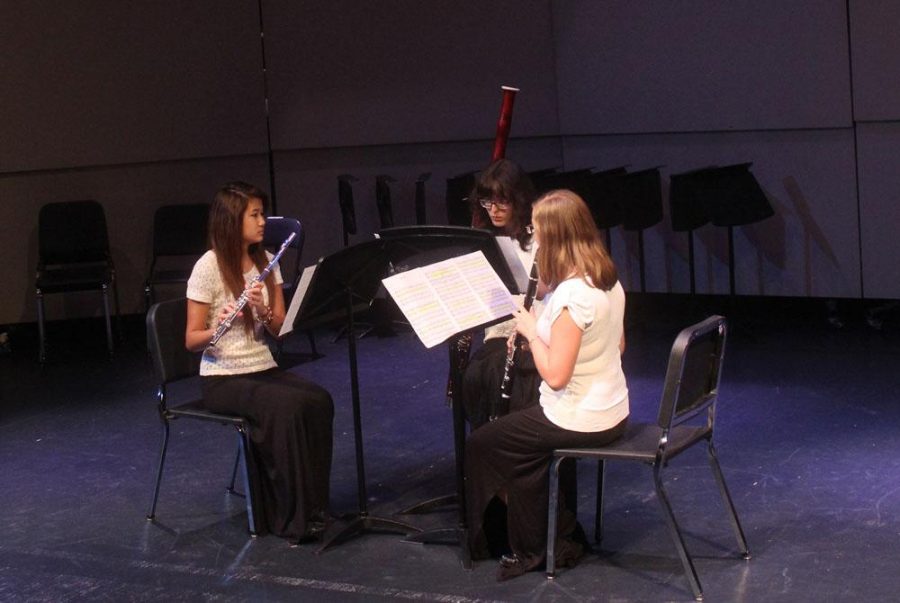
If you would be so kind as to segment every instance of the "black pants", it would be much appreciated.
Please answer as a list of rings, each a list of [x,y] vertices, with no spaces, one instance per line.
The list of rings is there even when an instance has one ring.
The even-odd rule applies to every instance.
[[[509,547],[522,561],[522,568],[526,571],[538,568],[545,560],[548,504],[549,470],[553,450],[557,448],[603,446],[620,437],[624,431],[626,420],[609,430],[598,432],[575,432],[558,427],[547,419],[541,407],[537,406],[512,413],[486,424],[471,434],[466,446],[466,481],[467,518],[470,531],[470,548],[474,558],[483,557],[487,546],[485,533],[492,530],[484,524],[485,513],[495,496],[503,489],[507,495],[506,529]],[[578,530],[575,515],[563,504],[560,508],[556,549],[560,565],[574,564],[583,552],[583,545],[575,535]]]
[[[201,382],[205,406],[212,411],[239,415],[249,419],[251,450],[247,458],[250,487],[254,497],[257,528],[260,534],[270,533],[290,539],[300,539],[306,534],[308,521],[324,514],[328,507],[332,446],[333,403],[330,394],[323,388],[294,374],[277,369],[241,375],[202,377]]]

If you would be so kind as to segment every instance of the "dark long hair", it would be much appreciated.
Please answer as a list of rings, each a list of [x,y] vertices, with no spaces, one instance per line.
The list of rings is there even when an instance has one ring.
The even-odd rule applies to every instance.
[[[538,233],[539,243],[536,256],[540,278],[552,290],[573,273],[580,277],[589,276],[594,287],[607,291],[611,289],[618,280],[616,268],[603,243],[591,213],[584,201],[575,193],[569,190],[562,189],[551,191],[542,196],[534,205],[533,220]]]
[[[530,239],[530,232],[528,227],[531,223],[531,206],[536,197],[535,188],[528,174],[515,162],[505,159],[500,159],[493,162],[479,174],[468,198],[472,217],[472,227],[492,230],[496,233],[513,237],[518,241],[523,250]],[[511,202],[512,210],[509,222],[503,230],[494,227],[486,210],[478,204],[481,198],[498,198]]]
[[[243,217],[251,199],[259,199],[262,203],[264,212],[268,206],[268,199],[265,193],[252,185],[242,182],[231,182],[223,186],[217,191],[210,209],[208,233],[210,248],[215,252],[218,266],[225,288],[233,294],[235,299],[240,296],[246,285],[241,264],[243,240]],[[249,256],[260,273],[269,262],[262,244],[254,244],[249,247]],[[270,305],[274,299],[274,273],[270,273],[265,280]],[[245,329],[248,333],[252,328],[252,320],[245,320]]]

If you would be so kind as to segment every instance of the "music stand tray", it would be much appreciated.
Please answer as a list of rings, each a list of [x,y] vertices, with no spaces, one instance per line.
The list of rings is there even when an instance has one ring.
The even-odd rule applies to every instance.
[[[398,272],[427,265],[476,251],[482,252],[508,289],[512,292],[518,292],[517,283],[507,264],[494,236],[490,231],[456,226],[425,225],[382,229],[378,234],[381,239],[390,245],[391,268]],[[465,453],[466,423],[462,403],[457,394],[461,391],[461,375],[454,374],[457,362],[451,359],[450,393],[448,400],[453,413],[453,425],[456,474],[456,494],[437,497],[417,504],[401,512],[410,514],[427,512],[456,502],[458,506],[458,525],[454,527],[433,529],[416,533],[406,537],[404,541],[425,544],[461,544],[462,565],[467,569],[471,567],[471,558],[469,554],[465,502]]]

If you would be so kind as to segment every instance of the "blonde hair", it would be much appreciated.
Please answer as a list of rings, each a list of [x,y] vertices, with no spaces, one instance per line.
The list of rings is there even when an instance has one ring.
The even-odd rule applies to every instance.
[[[574,275],[590,278],[589,285],[605,290],[610,290],[618,280],[616,268],[604,245],[592,216],[585,202],[575,193],[569,190],[561,189],[547,192],[533,205],[532,221],[539,235],[539,245],[536,256],[540,278],[551,290],[556,288],[561,282]]]

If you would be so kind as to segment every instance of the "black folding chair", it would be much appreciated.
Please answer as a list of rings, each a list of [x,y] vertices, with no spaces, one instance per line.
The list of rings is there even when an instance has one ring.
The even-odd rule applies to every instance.
[[[50,203],[42,206],[39,213],[38,236],[38,261],[35,284],[39,335],[39,360],[42,364],[46,359],[44,294],[97,290],[101,292],[105,319],[108,352],[112,356],[114,348],[110,310],[109,292],[112,288],[117,318],[119,310],[114,267],[110,251],[106,219],[103,207],[93,200]]]
[[[251,448],[248,423],[243,417],[210,412],[204,408],[200,398],[193,399],[175,406],[168,406],[167,385],[198,375],[199,355],[186,350],[184,343],[186,323],[186,298],[155,303],[147,313],[146,322],[148,344],[158,384],[158,410],[162,425],[162,441],[158,466],[151,503],[147,515],[148,520],[154,519],[167,450],[171,421],[178,419],[193,419],[217,423],[235,428],[238,438],[238,453],[227,492],[238,494],[233,488],[238,468],[240,468],[244,483],[246,505],[250,535],[255,536],[257,532],[254,517],[253,503],[246,460]]]
[[[207,236],[209,205],[205,203],[180,205],[163,205],[154,212],[152,260],[144,288],[147,310],[155,301],[156,287],[162,285],[171,285],[186,284],[196,260],[208,249]],[[182,288],[179,297],[185,292]]]
[[[713,442],[716,404],[727,329],[725,317],[713,316],[680,332],[672,346],[657,423],[629,423],[626,433],[618,440],[603,448],[555,449],[550,474],[546,570],[548,578],[553,578],[555,571],[555,542],[559,489],[559,466],[565,458],[591,458],[599,460],[596,508],[595,540],[600,543],[602,536],[602,509],[605,461],[635,461],[651,466],[655,490],[671,535],[696,599],[702,601],[702,590],[697,573],[674,515],[662,481],[662,470],[673,458],[697,444],[706,442],[709,461],[730,519],[743,559],[749,559],[750,555],[744,534],[718,462]]]
[[[287,307],[290,303],[302,273],[301,259],[305,238],[305,231],[300,221],[294,218],[272,216],[266,218],[263,243],[264,247],[273,252],[277,251],[290,234],[295,233],[296,235],[280,262],[283,281],[283,291]],[[306,333],[309,341],[311,350],[310,355],[313,359],[321,357],[317,351],[313,332],[308,329]],[[283,346],[283,339],[278,339],[276,343],[276,359],[280,358]],[[294,257],[292,262],[288,256],[290,251]]]

